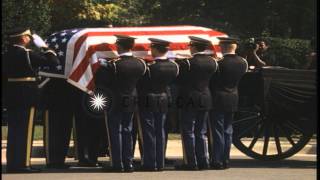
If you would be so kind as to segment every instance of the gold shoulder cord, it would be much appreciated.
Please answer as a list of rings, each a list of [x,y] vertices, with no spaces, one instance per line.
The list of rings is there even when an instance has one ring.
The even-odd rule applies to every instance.
[[[144,66],[144,70],[143,74],[145,74],[147,70],[147,66],[145,61],[141,58],[137,57],[134,57],[141,61]]]
[[[171,62],[175,64],[177,68],[177,71],[176,76],[180,75],[179,74],[179,65],[173,60],[168,60]]]
[[[191,60],[187,59],[185,60],[188,66],[188,71],[192,70],[191,69],[191,66],[190,61]]]
[[[248,64],[247,60],[241,57],[241,58],[246,64],[246,72],[248,72],[249,65]]]
[[[218,63],[217,62],[218,60],[212,57],[211,57],[214,62],[215,62],[216,66],[216,68],[214,72],[217,72],[218,68]]]
[[[113,65],[114,67],[114,73],[117,74],[117,72],[116,61],[120,60],[119,59],[119,58],[115,59],[114,59],[110,61]]]
[[[150,80],[151,78],[150,66],[156,63],[155,61],[151,61],[153,62],[148,62],[147,65],[147,69]]]

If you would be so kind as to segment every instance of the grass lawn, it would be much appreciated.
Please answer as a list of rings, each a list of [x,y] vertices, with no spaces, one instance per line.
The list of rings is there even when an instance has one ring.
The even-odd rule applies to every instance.
[[[34,136],[34,140],[42,140],[43,136],[43,126],[39,125],[36,125],[35,128]],[[169,133],[168,138],[170,140],[179,140],[181,139],[181,135],[177,133]],[[7,138],[7,126],[2,126],[2,140],[6,140]],[[316,139],[316,135],[313,135],[312,139]],[[71,135],[71,139],[73,138]]]
[[[43,126],[37,125],[36,127],[35,125],[34,136],[34,140],[42,140],[43,136]],[[7,138],[7,133],[8,131],[7,126],[2,126],[2,140],[6,140]]]
[[[43,136],[43,126],[37,125],[35,126],[34,139],[35,140],[42,140]],[[180,134],[173,133],[169,133],[168,137],[170,141],[171,140],[180,140],[181,138]],[[7,138],[7,126],[2,126],[2,140],[6,140]]]

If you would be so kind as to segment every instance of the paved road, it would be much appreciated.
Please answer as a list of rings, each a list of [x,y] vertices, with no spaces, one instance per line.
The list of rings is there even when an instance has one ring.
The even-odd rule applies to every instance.
[[[62,171],[52,170],[43,170],[43,172],[36,174],[2,174],[2,179],[5,180],[101,180],[123,180],[127,179],[134,180],[139,180],[143,179],[150,180],[171,180],[176,179],[189,180],[193,179],[202,180],[200,179],[209,180],[213,179],[224,180],[299,180],[311,180],[316,179],[316,155],[298,155],[285,160],[272,162],[264,162],[251,159],[245,156],[232,156],[231,168],[227,170],[184,171],[175,171],[173,168],[173,164],[169,164],[166,170],[162,172],[145,172],[123,173],[110,173],[104,172],[100,169],[96,168],[74,168]],[[37,162],[37,167],[44,168],[43,163]]]
[[[168,142],[167,157],[174,161],[166,165],[166,170],[163,172],[145,172],[123,173],[111,173],[103,172],[101,168],[72,168],[68,170],[61,171],[53,170],[48,170],[44,168],[45,160],[42,156],[34,156],[32,159],[32,165],[43,170],[41,173],[35,174],[6,174],[4,170],[6,162],[5,156],[6,148],[6,142],[2,141],[2,168],[3,172],[2,177],[5,180],[96,180],[100,179],[107,180],[121,180],[125,179],[136,180],[140,180],[144,179],[149,180],[165,180],[178,179],[187,180],[191,179],[218,180],[274,180],[311,180],[316,179],[316,141],[312,141],[302,150],[289,159],[278,161],[265,162],[252,159],[243,154],[233,146],[231,150],[231,164],[232,168],[227,170],[219,171],[215,170],[197,171],[177,171],[173,168],[175,164],[182,163],[182,152],[181,141],[177,140],[171,140]],[[139,158],[138,147],[136,147],[135,159],[137,160],[136,167],[140,165]],[[101,157],[98,159],[106,165],[109,163],[109,159],[105,157]],[[67,158],[67,163],[72,165],[76,164],[75,158]],[[44,143],[40,141],[33,144],[37,146],[42,146]]]

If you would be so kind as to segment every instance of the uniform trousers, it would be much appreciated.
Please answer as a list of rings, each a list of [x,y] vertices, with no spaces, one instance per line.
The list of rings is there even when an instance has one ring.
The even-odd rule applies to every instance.
[[[7,169],[14,170],[14,169],[25,168],[30,166],[31,152],[32,147],[33,129],[33,125],[35,109],[30,107],[31,108],[25,107],[27,108],[13,108],[15,109],[8,108],[8,121],[7,152],[6,156],[7,160]]]
[[[65,163],[65,158],[67,155],[69,148],[69,144],[71,135],[72,125],[73,114],[72,110],[71,112],[62,107],[57,107],[53,108],[49,108],[45,115],[45,142],[47,161],[46,163],[56,165],[54,164],[60,165]]]
[[[133,144],[133,155],[135,152],[135,148],[137,140],[138,142],[139,152],[141,157],[143,157],[142,136],[141,123],[140,116],[138,112],[136,112],[134,113],[133,122],[132,136]]]
[[[149,168],[162,168],[164,167],[165,153],[165,133],[164,126],[166,119],[166,113],[160,112],[148,112],[144,111],[140,113],[141,122],[142,126],[143,142],[143,166]]]
[[[182,110],[181,119],[180,124],[181,122],[182,136],[184,155],[184,163],[189,166],[208,166],[208,154],[206,138],[207,127],[208,115],[208,111],[202,110]]]
[[[45,113],[45,145],[46,149],[47,165],[63,165],[65,162],[65,158],[68,152],[73,122],[74,110],[75,102],[73,89],[76,89],[72,85],[68,83],[63,79],[51,79],[48,84],[44,88],[43,99],[46,104],[47,111]]]
[[[111,161],[112,163],[112,167],[116,168],[120,168],[127,167],[131,166],[133,161],[133,151],[132,132],[133,116],[133,112],[125,112],[118,111],[114,112],[111,112],[107,113],[106,120],[107,129],[109,138],[109,148],[111,149],[110,154]]]
[[[209,148],[213,151],[211,153],[211,158],[212,156],[211,162],[220,163],[222,163],[229,160],[230,158],[230,150],[232,142],[233,126],[232,128],[233,117],[233,113],[231,112],[224,112],[212,111],[210,115],[210,121],[213,139],[213,143],[212,148]]]

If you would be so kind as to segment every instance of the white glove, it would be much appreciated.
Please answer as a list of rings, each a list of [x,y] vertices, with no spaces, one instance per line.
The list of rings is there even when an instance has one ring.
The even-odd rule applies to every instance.
[[[100,64],[101,65],[106,67],[107,65],[108,67],[108,61],[106,59],[100,58],[98,60]]]
[[[48,47],[46,43],[44,41],[39,35],[35,34],[32,35],[34,44],[39,48],[44,48],[42,47],[47,48]]]

